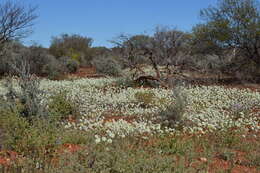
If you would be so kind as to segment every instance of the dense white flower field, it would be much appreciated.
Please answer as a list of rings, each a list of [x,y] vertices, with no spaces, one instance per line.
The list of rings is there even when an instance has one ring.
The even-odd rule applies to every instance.
[[[170,133],[176,129],[165,128],[161,125],[160,118],[160,112],[170,105],[175,103],[174,92],[180,92],[187,97],[187,105],[183,116],[185,124],[183,130],[187,132],[195,133],[204,133],[208,131],[221,130],[232,127],[247,130],[252,130],[256,131],[260,130],[260,112],[251,111],[260,107],[260,93],[251,91],[247,89],[227,89],[218,86],[200,87],[182,87],[177,90],[168,90],[160,88],[155,89],[133,88],[123,88],[115,85],[116,78],[106,78],[102,79],[83,79],[60,81],[41,80],[40,87],[45,93],[41,96],[42,104],[46,105],[50,100],[50,96],[54,95],[60,92],[65,92],[67,99],[71,101],[77,106],[79,111],[82,116],[78,123],[68,123],[64,124],[66,128],[75,128],[85,131],[92,131],[95,136],[97,142],[106,141],[111,143],[113,138],[123,138],[127,135],[137,135],[163,133]],[[136,93],[148,93],[153,93],[153,101],[146,105],[136,98]],[[3,81],[0,82],[0,94],[2,95],[7,92],[3,85]],[[113,120],[113,116],[117,117],[116,121]],[[131,118],[131,122],[126,120]],[[107,116],[111,119],[106,120]],[[20,88],[16,87],[17,91]]]

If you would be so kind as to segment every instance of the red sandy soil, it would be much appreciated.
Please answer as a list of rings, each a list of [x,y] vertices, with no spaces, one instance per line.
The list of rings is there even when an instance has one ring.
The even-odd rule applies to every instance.
[[[227,171],[227,170],[231,169],[231,172],[232,173],[259,173],[260,171],[255,168],[245,166],[237,164],[236,164],[231,168],[231,163],[227,161],[221,159],[215,158],[213,162],[210,166],[209,169],[209,173],[215,173],[219,171],[219,170],[223,170]]]
[[[7,166],[9,166],[20,157],[18,153],[13,151],[0,151],[0,165]],[[74,153],[83,149],[83,147],[79,145],[73,144],[62,144],[56,151],[56,152],[58,155],[66,153]],[[53,160],[54,162],[57,161],[57,158],[54,158]]]
[[[11,151],[0,151],[0,165],[4,165],[7,166],[9,165],[18,158],[18,153]]]
[[[69,74],[68,77],[72,77],[87,78],[96,78],[105,77],[104,75],[100,75],[96,73],[96,69],[93,67],[83,67],[85,68],[80,68],[77,72]]]
[[[84,148],[79,145],[73,144],[64,144],[58,149],[58,153],[62,153],[66,152],[73,153],[83,149]]]

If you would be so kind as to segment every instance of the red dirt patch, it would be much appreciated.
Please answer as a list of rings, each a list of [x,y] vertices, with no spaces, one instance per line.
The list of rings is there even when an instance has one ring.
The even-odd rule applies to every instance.
[[[9,166],[10,165],[12,161],[14,161],[18,158],[18,154],[16,152],[10,151],[0,151],[0,165],[7,166]]]
[[[70,77],[74,77],[87,78],[96,78],[107,77],[103,75],[101,75],[96,73],[96,69],[93,67],[83,67],[85,68],[80,68],[77,72],[69,74],[68,76]]]
[[[72,144],[64,144],[58,149],[58,153],[62,153],[66,152],[73,153],[78,151],[82,149],[83,149],[80,145]]]
[[[219,170],[223,170],[228,171],[226,170],[231,170],[231,173],[259,173],[259,171],[255,168],[245,166],[236,164],[232,165],[230,162],[217,158],[216,157],[210,166],[209,172],[211,173],[215,173],[219,171]]]

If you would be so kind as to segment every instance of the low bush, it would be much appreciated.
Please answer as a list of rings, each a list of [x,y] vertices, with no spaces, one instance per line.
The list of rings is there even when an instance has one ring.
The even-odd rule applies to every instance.
[[[29,155],[44,149],[47,145],[54,145],[60,134],[59,129],[56,122],[52,121],[43,117],[36,116],[29,119],[23,116],[21,116],[21,112],[24,108],[21,108],[19,104],[15,104],[11,107],[5,103],[1,102],[0,113],[1,117],[0,120],[0,128],[3,132],[3,139],[1,143],[4,149],[11,150],[21,153]]]
[[[78,60],[72,58],[70,57],[65,56],[58,58],[59,63],[60,63],[66,68],[66,72],[71,73],[72,73],[76,72],[79,68],[80,64]]]
[[[50,100],[51,100],[48,105],[48,109],[50,113],[50,115],[60,120],[61,119],[67,119],[71,118],[76,119],[79,115],[79,114],[75,105],[70,101],[66,98],[66,94],[64,93],[58,93],[58,94],[51,97]]]
[[[167,125],[166,126],[175,128],[176,127],[181,128],[181,124],[182,126],[186,105],[187,107],[187,98],[183,92],[182,93],[180,88],[175,88],[173,98],[174,96],[174,101],[175,103],[170,105],[166,107],[167,108],[159,113],[159,114],[162,119],[163,123],[163,125]]]
[[[96,57],[92,62],[92,63],[96,69],[98,73],[99,73],[111,76],[120,76],[121,72],[122,74],[122,69],[120,65],[113,57],[109,56],[98,56],[100,57]]]
[[[8,74],[13,74],[13,71],[11,67],[10,68],[10,63],[17,60],[19,54],[20,56],[21,52],[23,52],[25,51],[25,47],[18,43],[14,42],[4,45],[1,49],[0,54],[0,73],[1,75]]]
[[[150,106],[155,103],[156,99],[155,101],[156,97],[155,94],[151,91],[147,91],[143,92],[139,92],[135,93],[135,97],[137,101],[142,103],[142,105],[140,106],[146,107]]]
[[[43,66],[42,72],[44,76],[45,75],[50,79],[58,79],[62,77],[67,70],[66,66],[59,61],[53,57],[51,58],[49,58],[49,62]]]
[[[20,116],[30,119],[33,117],[38,116],[45,116],[46,114],[45,110],[44,105],[40,104],[41,100],[40,96],[43,94],[43,91],[39,89],[39,80],[34,76],[32,76],[28,74],[23,74],[18,81],[18,86],[20,87],[20,91],[16,91],[13,86],[12,81],[11,79],[7,79],[5,85],[7,89],[6,100],[5,99],[6,103],[7,104],[11,107],[15,107],[19,106]]]
[[[67,69],[68,69],[69,73],[73,73],[77,71],[79,67],[79,62],[78,61],[73,59],[69,59],[66,65]]]

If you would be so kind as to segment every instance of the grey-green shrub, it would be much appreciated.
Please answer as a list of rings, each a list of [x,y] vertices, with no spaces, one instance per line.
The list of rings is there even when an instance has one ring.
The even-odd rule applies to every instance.
[[[174,104],[168,105],[166,109],[160,112],[159,114],[161,117],[164,125],[171,127],[180,127],[179,124],[180,126],[183,122],[184,115],[187,104],[187,97],[181,90],[181,88],[177,87],[173,90]]]
[[[110,56],[100,56],[93,59],[92,63],[96,69],[98,73],[99,73],[111,76],[118,76],[122,73],[122,69],[119,63],[119,62],[116,61],[114,57]]]
[[[42,71],[42,73],[48,77],[50,79],[57,79],[61,77],[67,70],[66,66],[59,61],[53,57],[49,57],[49,62],[43,66]]]
[[[66,68],[66,72],[72,73],[76,72],[79,68],[80,64],[79,61],[76,60],[71,58],[71,57],[64,56],[62,57],[61,57],[57,60]]]
[[[44,106],[41,102],[41,95],[45,94],[44,93],[39,87],[40,83],[40,81],[35,75],[31,75],[30,69],[30,65],[27,60],[28,59],[21,59],[17,62],[13,62],[10,66],[15,72],[18,76],[17,82],[18,86],[20,89],[20,91],[16,91],[14,88],[12,79],[8,78],[7,79],[5,83],[5,86],[7,90],[6,98],[6,102],[10,104],[8,105],[11,107],[18,105],[21,107],[20,111],[20,116],[30,119],[33,117],[38,116],[43,116],[47,115],[45,111],[45,107]]]
[[[19,79],[18,84],[22,91],[18,92],[13,88],[12,81],[8,79],[4,86],[6,86],[8,91],[6,95],[7,101],[6,99],[6,104],[8,104],[11,108],[15,106],[19,105],[20,109],[20,116],[30,119],[35,116],[45,116],[46,114],[44,107],[41,103],[41,99],[40,97],[43,93],[39,88],[39,80],[34,76],[27,76],[29,77]]]

